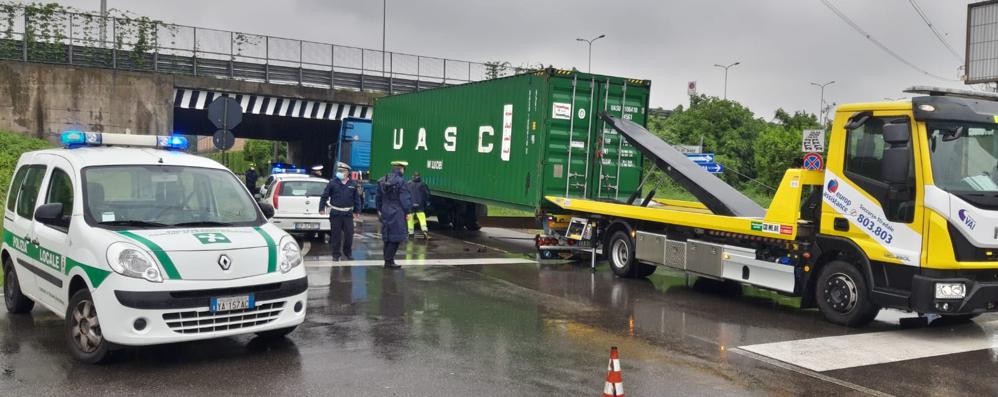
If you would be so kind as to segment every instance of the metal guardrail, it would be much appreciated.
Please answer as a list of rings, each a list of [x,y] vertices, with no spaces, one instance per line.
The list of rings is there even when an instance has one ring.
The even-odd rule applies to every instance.
[[[68,12],[52,12],[42,13],[23,7],[0,16],[0,59],[106,68],[121,70],[157,72],[316,87],[392,93],[401,93],[452,84],[459,84],[509,75],[522,71],[507,64],[496,65],[322,43],[164,23],[143,18],[119,18]]]

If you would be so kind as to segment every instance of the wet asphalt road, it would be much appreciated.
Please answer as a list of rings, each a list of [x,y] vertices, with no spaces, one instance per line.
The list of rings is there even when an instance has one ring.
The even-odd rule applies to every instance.
[[[789,298],[746,288],[742,293],[661,270],[647,280],[615,279],[604,264],[594,273],[583,265],[562,263],[488,264],[503,259],[532,259],[528,235],[491,228],[463,241],[435,232],[431,241],[415,240],[400,249],[400,256],[412,260],[403,269],[386,271],[362,261],[380,259],[380,243],[369,223],[355,241],[357,263],[332,263],[324,244],[311,244],[307,265],[310,279],[308,319],[285,340],[265,343],[249,336],[124,350],[109,365],[91,366],[77,363],[66,353],[62,339],[62,321],[39,308],[29,316],[0,315],[0,390],[2,395],[116,395],[153,394],[194,395],[361,395],[380,396],[549,395],[600,395],[610,346],[620,348],[625,393],[630,396],[691,395],[996,395],[998,353],[985,349],[820,372],[816,372],[744,351],[740,346],[874,332],[899,332],[897,312],[885,312],[871,328],[855,330],[827,324],[817,312],[794,309]],[[970,332],[974,338],[995,339],[989,326],[998,316],[984,316],[970,324],[930,327],[922,337],[939,340],[955,332]],[[421,260],[454,259],[448,266],[425,266]]]

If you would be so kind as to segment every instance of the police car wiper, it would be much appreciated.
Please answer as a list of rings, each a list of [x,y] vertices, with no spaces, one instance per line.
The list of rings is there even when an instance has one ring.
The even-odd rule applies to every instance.
[[[233,224],[228,222],[206,221],[196,221],[192,222],[187,222],[177,223],[169,226],[177,227],[192,226],[230,226]]]
[[[98,222],[99,225],[114,226],[126,226],[149,227],[165,227],[170,225],[161,223],[138,220],[116,220],[114,221],[108,221]]]

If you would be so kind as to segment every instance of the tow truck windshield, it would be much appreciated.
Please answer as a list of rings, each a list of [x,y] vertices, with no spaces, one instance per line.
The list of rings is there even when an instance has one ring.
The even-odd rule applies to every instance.
[[[84,192],[84,214],[88,224],[111,229],[126,228],[131,229],[184,227],[257,226],[265,222],[256,205],[240,182],[229,172],[217,169],[177,166],[151,165],[124,165],[116,166],[87,167],[83,170]]]
[[[980,208],[998,209],[998,135],[998,124],[983,124],[956,122],[929,122],[927,126],[933,178],[936,186],[949,192]]]

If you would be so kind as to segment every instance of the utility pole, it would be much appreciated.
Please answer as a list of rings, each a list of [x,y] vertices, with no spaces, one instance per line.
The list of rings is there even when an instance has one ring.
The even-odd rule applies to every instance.
[[[382,73],[384,77],[386,68],[386,42],[387,20],[387,0],[383,0],[383,21],[382,44]]]
[[[101,18],[100,23],[100,27],[101,43],[100,47],[105,47],[107,40],[107,0],[100,0],[100,14]]]
[[[602,34],[590,40],[582,38],[577,38],[576,41],[586,42],[588,45],[588,64],[587,73],[591,73],[592,46],[593,42],[599,39],[605,38],[607,36],[604,34]]]
[[[715,67],[718,67],[724,69],[724,99],[727,99],[727,91],[728,69],[730,68],[738,65],[741,63],[738,61],[735,62],[728,65],[714,64]]]
[[[816,86],[820,88],[820,96],[819,109],[820,121],[822,125],[826,125],[826,117],[824,95],[824,90],[827,85],[833,84],[836,82],[835,81],[829,81],[825,83],[821,84],[815,82],[811,82],[810,85]]]

